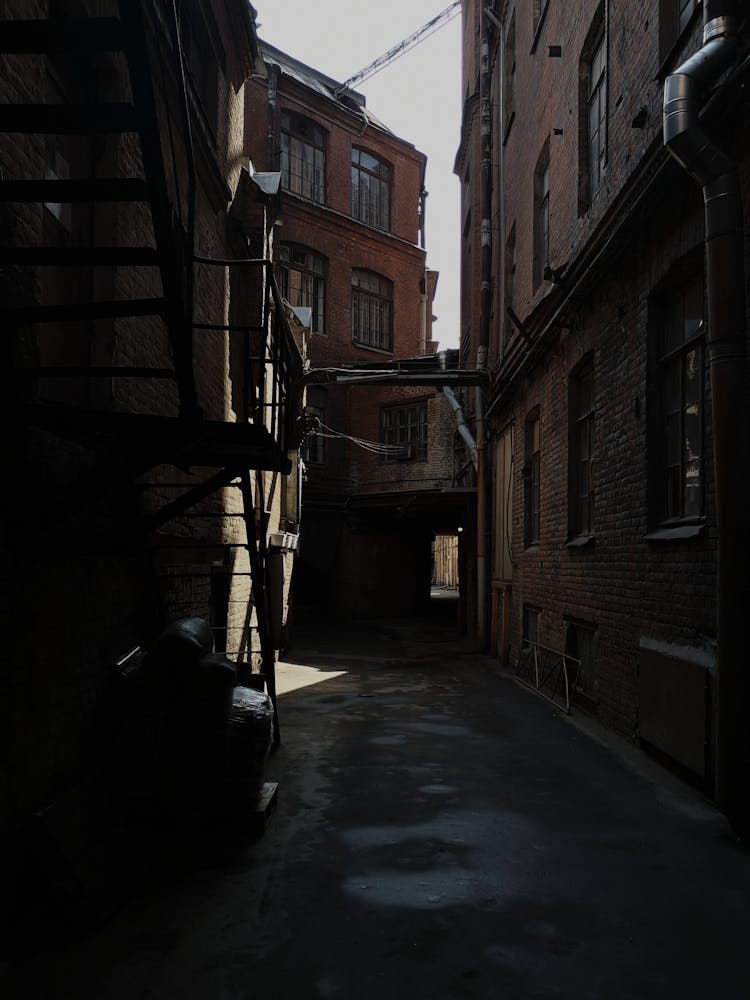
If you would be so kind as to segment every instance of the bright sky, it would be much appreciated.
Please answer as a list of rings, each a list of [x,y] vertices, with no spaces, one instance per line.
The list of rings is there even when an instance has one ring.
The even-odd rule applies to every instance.
[[[461,100],[460,68],[461,50],[461,14],[364,82],[353,86],[366,96],[368,108],[398,136],[412,143],[427,156],[426,247],[429,267],[440,272],[434,311],[438,318],[433,331],[442,348],[459,346],[459,183],[452,170],[459,140]],[[377,3],[348,0],[252,0],[258,12],[259,37],[328,76],[343,82],[447,8],[450,0],[381,0]]]

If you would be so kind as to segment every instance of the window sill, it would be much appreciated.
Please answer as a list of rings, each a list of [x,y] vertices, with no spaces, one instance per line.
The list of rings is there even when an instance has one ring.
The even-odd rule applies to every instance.
[[[670,542],[687,540],[701,536],[703,534],[705,525],[702,523],[698,524],[688,524],[676,525],[672,527],[663,527],[650,532],[644,536],[644,540],[650,542]]]
[[[349,216],[352,221],[376,233],[388,235],[392,235],[392,230],[390,226],[386,227],[381,227],[373,224],[361,219],[354,215]]]
[[[354,340],[353,339],[352,344],[361,349],[371,351],[378,354],[390,357],[394,356],[392,348],[381,348],[370,345]]]
[[[577,548],[581,548],[594,545],[595,539],[595,534],[582,534],[570,539],[566,542],[564,547],[573,549]]]
[[[540,541],[534,541],[525,545],[524,552],[530,554],[534,554],[540,550]]]

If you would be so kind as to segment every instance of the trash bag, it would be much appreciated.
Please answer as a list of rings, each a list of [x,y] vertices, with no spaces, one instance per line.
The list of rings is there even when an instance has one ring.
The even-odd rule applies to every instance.
[[[263,769],[272,744],[273,707],[268,695],[250,688],[238,686],[234,689],[228,727],[228,750],[230,771],[236,794],[253,798],[258,794],[263,780]]]
[[[194,664],[204,656],[214,651],[213,634],[209,625],[204,619],[195,617],[177,620],[169,624],[159,635],[143,661],[143,668],[170,679],[177,676],[187,667]]]

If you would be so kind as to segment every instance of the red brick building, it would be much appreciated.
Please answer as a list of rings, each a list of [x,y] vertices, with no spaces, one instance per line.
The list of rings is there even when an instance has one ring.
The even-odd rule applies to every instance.
[[[727,791],[727,784],[746,785],[748,751],[737,712],[748,710],[740,609],[748,592],[736,553],[747,554],[747,538],[733,494],[744,491],[747,457],[746,313],[742,298],[747,280],[741,233],[743,214],[735,190],[747,193],[748,166],[745,31],[735,5],[704,3],[705,37],[700,4],[654,0],[640,5],[519,0],[485,5],[469,0],[464,6],[464,122],[456,167],[464,188],[462,355],[473,356],[484,342],[493,382],[487,399],[490,525],[486,546],[491,567],[486,595],[493,648],[503,662],[517,665],[546,646],[576,674],[574,702],[617,731],[646,745],[715,794],[735,818],[746,793]],[[667,117],[679,133],[673,145],[692,177],[664,145],[664,82],[689,85],[686,125],[671,105]],[[730,178],[718,201],[735,206],[719,224],[704,207],[701,186],[718,183],[716,173]],[[704,56],[682,71],[683,61],[700,49]],[[728,334],[724,305],[736,303]],[[695,147],[710,150],[713,164],[705,165]],[[710,141],[694,141],[700,127]],[[482,281],[490,292],[483,306]]]
[[[433,387],[366,385],[334,381],[341,367],[392,369],[396,360],[431,355],[436,347],[432,340],[433,302],[438,274],[426,268],[423,223],[426,159],[410,143],[396,136],[367,109],[363,96],[264,43],[268,79],[251,81],[246,88],[247,123],[245,150],[259,170],[280,170],[284,209],[275,233],[275,256],[281,290],[293,306],[311,309],[310,362],[321,374],[307,389],[308,412],[320,419],[320,432],[309,437],[305,454],[307,480],[303,490],[305,537],[296,574],[296,596],[300,604],[315,603],[333,615],[407,613],[428,599],[432,531],[443,507],[454,529],[466,501],[437,495],[459,482],[454,455],[455,419],[440,390]],[[420,514],[405,517],[408,504]],[[436,511],[426,517],[425,504]]]

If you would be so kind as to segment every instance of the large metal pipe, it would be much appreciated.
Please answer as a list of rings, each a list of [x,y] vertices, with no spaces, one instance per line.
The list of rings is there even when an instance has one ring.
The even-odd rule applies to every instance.
[[[707,86],[735,63],[738,52],[736,3],[704,1],[703,48],[679,67],[664,83],[664,142],[669,151],[702,186],[704,195],[707,296],[707,342],[710,376],[717,526],[717,670],[716,799],[739,835],[750,838],[750,732],[746,719],[750,705],[746,663],[746,617],[750,605],[748,528],[745,510],[748,472],[747,351],[742,201],[737,164],[706,134],[699,117]]]
[[[477,446],[475,441],[465,420],[462,408],[452,389],[447,386],[442,386],[442,391],[452,408],[455,414],[457,423],[457,430],[467,446],[469,451],[473,466],[477,470]]]

